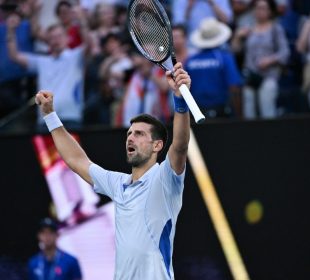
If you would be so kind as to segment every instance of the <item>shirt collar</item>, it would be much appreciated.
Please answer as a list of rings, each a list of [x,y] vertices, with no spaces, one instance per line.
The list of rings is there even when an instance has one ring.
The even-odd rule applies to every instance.
[[[148,170],[136,181],[132,183],[132,174],[128,176],[123,184],[124,189],[125,189],[129,186],[135,186],[142,183],[146,182],[150,176],[151,176],[154,171],[159,165],[160,164],[156,163]]]
[[[57,56],[53,56],[54,59],[56,60],[61,58],[67,56],[68,52],[69,54],[70,49],[68,48],[66,48],[60,52]]]

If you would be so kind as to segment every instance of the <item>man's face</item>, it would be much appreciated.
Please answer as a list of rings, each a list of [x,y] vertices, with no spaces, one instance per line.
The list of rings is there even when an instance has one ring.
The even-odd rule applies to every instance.
[[[68,39],[64,29],[61,27],[57,27],[48,32],[48,42],[50,49],[52,53],[54,52],[59,53],[61,52],[67,47]]]
[[[115,38],[111,37],[112,38],[108,39],[105,45],[105,50],[108,55],[110,55],[114,53],[115,53],[120,50],[121,46],[121,44],[119,40]]]
[[[57,232],[54,231],[49,228],[43,228],[38,234],[38,239],[40,243],[41,249],[50,249],[56,247],[56,243],[58,235]]]
[[[152,139],[151,130],[151,125],[146,123],[133,123],[129,129],[127,133],[126,149],[127,153],[127,162],[133,166],[133,167],[137,167],[141,166],[147,162],[151,157],[154,152],[154,142],[156,142]]]
[[[265,21],[271,18],[272,14],[269,6],[267,1],[263,0],[258,0],[255,4],[255,9],[254,9],[256,20],[261,21]]]
[[[186,37],[183,31],[180,29],[175,28],[174,30],[173,28],[173,38],[174,46],[175,50],[179,50],[185,47],[186,47]]]
[[[67,6],[68,5],[63,5],[59,8],[59,12],[58,16],[62,24],[67,25],[69,25],[71,23],[73,16],[72,8]]]

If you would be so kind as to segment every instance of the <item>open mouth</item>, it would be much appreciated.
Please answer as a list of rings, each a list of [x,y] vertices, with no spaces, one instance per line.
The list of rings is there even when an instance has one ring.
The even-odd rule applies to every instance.
[[[135,148],[130,146],[131,147],[127,147],[127,150],[128,154],[131,154],[135,152]]]

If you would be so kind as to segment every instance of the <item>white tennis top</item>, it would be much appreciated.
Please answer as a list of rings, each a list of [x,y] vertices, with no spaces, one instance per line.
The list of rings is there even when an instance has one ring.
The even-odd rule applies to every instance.
[[[185,171],[178,176],[171,167],[168,156],[161,164],[156,163],[137,181],[131,183],[131,174],[109,171],[102,168],[93,163],[88,170],[94,183],[94,190],[98,193],[104,194],[108,196],[115,202],[116,244],[116,253],[115,280],[157,280],[174,279],[172,261],[173,243],[177,218],[182,205],[182,195],[184,187],[184,179]]]

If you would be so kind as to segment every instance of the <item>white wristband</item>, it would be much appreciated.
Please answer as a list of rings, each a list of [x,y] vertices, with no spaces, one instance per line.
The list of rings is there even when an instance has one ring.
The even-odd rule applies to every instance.
[[[63,125],[56,113],[57,112],[53,112],[43,117],[43,118],[46,124],[49,131],[50,132],[59,127],[63,126]]]

